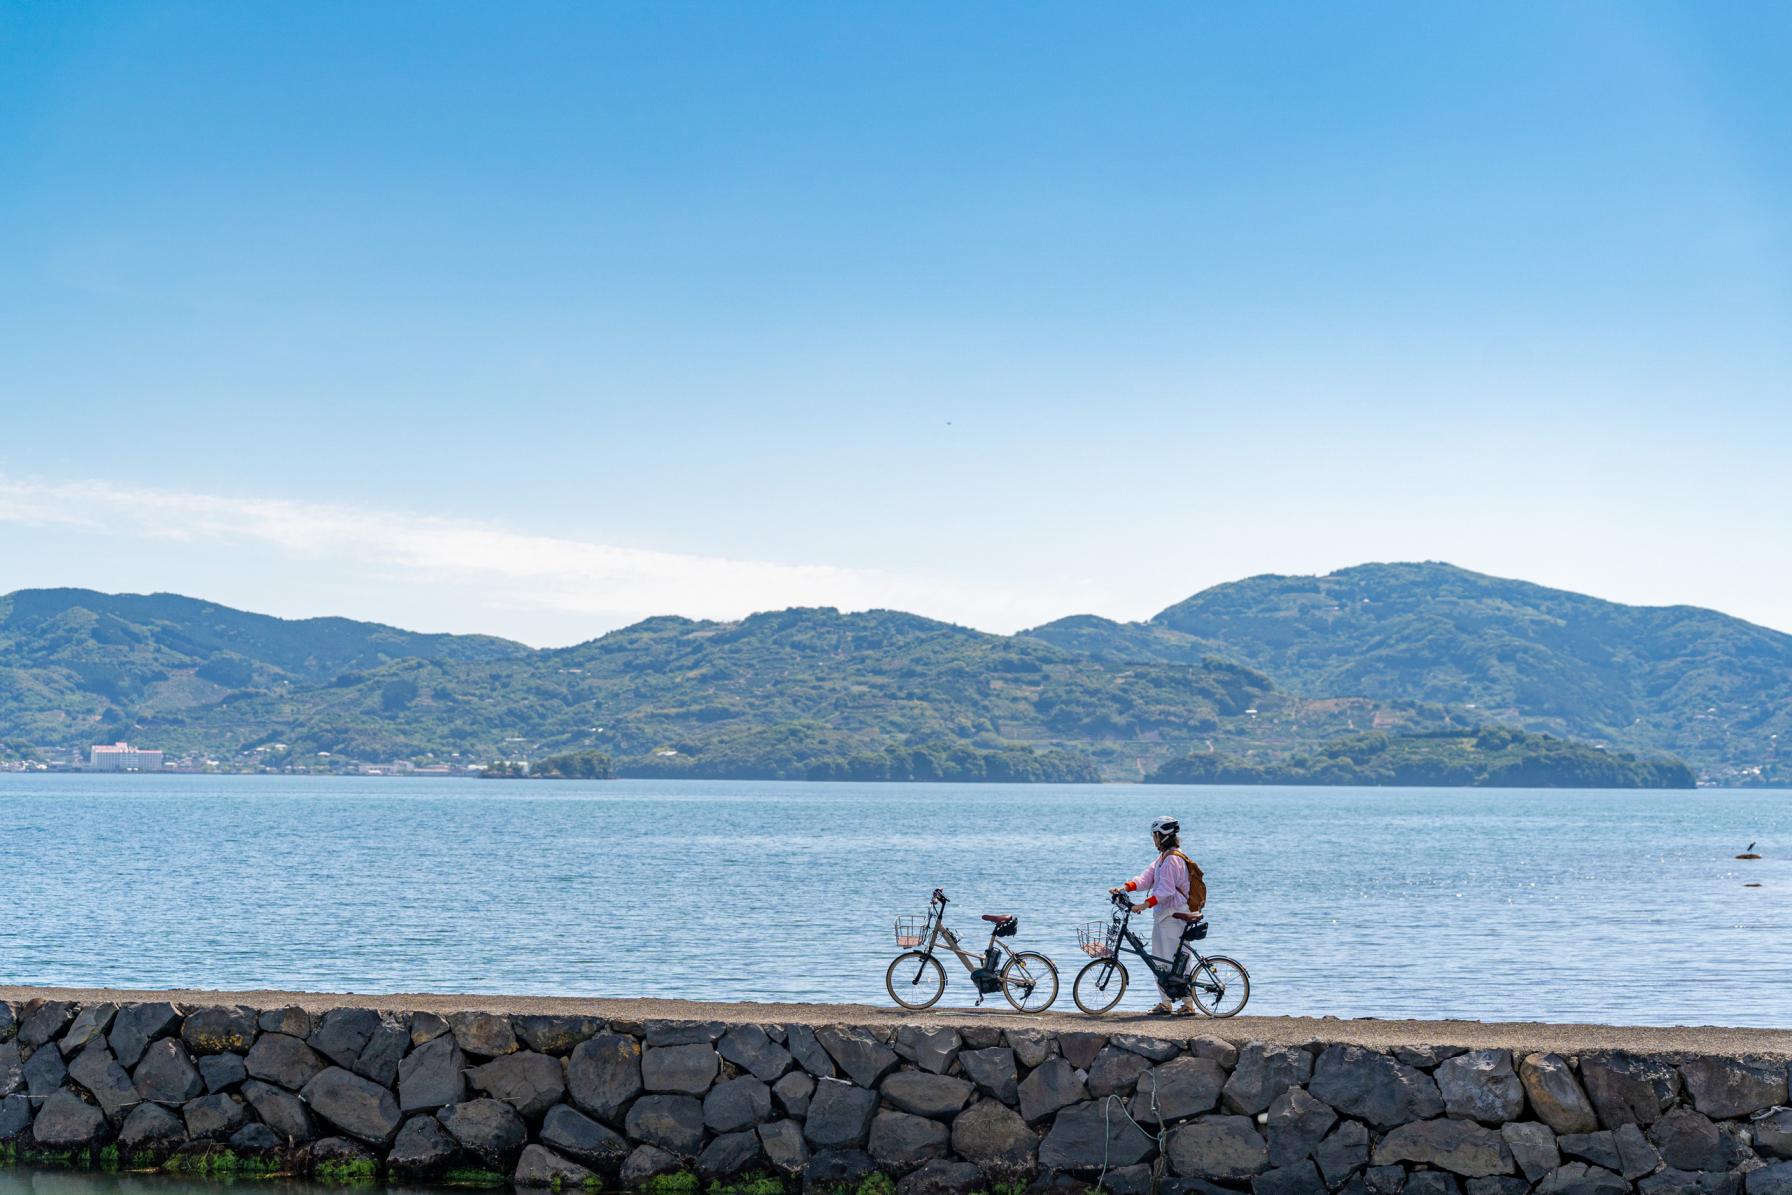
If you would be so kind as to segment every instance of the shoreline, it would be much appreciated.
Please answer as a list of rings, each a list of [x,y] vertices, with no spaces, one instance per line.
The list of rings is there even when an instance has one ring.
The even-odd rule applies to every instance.
[[[920,1012],[863,1004],[769,1003],[490,994],[305,992],[280,990],[126,989],[19,986],[0,986],[0,1001],[68,1001],[80,1004],[161,1001],[187,1006],[234,1004],[265,1012],[295,1006],[314,1014],[345,1006],[395,1012],[453,1013],[472,1010],[507,1015],[591,1016],[610,1022],[691,1021],[728,1025],[801,1024],[811,1025],[985,1027],[1006,1030],[1030,1028],[1055,1033],[1125,1034],[1179,1041],[1212,1036],[1237,1044],[1253,1041],[1294,1047],[1321,1040],[1380,1050],[1439,1045],[1469,1049],[1502,1048],[1569,1055],[1608,1050],[1669,1055],[1792,1057],[1792,1030],[1718,1026],[1638,1026],[1510,1021],[1388,1019],[1278,1016],[1241,1016],[1225,1020],[1151,1017],[1139,1012],[1092,1017],[1058,1009],[1034,1017],[998,1009],[936,1008]]]

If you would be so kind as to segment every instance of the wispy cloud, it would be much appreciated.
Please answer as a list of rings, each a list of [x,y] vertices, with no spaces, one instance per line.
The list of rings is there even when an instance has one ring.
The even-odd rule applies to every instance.
[[[46,481],[0,476],[0,524],[56,528],[97,536],[136,536],[203,547],[261,547],[310,567],[338,570],[382,584],[455,585],[471,606],[591,615],[594,631],[655,612],[723,619],[790,605],[833,605],[844,609],[899,608],[993,630],[1012,630],[1062,613],[1024,590],[988,589],[876,570],[744,560],[630,548],[528,532],[491,523],[337,504],[220,495],[121,486],[101,481]]]

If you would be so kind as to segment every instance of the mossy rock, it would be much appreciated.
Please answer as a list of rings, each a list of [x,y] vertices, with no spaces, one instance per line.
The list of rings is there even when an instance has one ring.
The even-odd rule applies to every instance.
[[[471,1187],[492,1187],[506,1185],[510,1181],[507,1175],[491,1170],[475,1168],[458,1168],[446,1171],[441,1177],[441,1182],[448,1185]]]

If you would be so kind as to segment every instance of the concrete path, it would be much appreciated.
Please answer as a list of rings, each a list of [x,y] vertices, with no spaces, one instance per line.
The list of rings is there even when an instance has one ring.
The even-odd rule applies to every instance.
[[[780,1004],[484,995],[311,993],[274,991],[153,991],[0,986],[0,999],[21,1002],[37,998],[83,1002],[164,1000],[181,1004],[231,1003],[266,1009],[296,1004],[314,1012],[342,1006],[442,1013],[477,1010],[515,1014],[584,1014],[611,1020],[683,1019],[743,1023],[995,1025],[1005,1028],[1132,1033],[1180,1039],[1206,1034],[1237,1042],[1249,1040],[1294,1044],[1315,1040],[1385,1049],[1405,1045],[1438,1045],[1576,1054],[1603,1048],[1655,1053],[1792,1056],[1792,1031],[1715,1027],[1641,1027],[1513,1022],[1395,1020],[1241,1016],[1221,1021],[1198,1018],[1158,1018],[1132,1013],[1093,1018],[1077,1013],[1066,991],[1052,1011],[1040,1016],[1021,1016],[1004,1007],[938,1008],[915,1014],[894,1007],[847,1004]]]

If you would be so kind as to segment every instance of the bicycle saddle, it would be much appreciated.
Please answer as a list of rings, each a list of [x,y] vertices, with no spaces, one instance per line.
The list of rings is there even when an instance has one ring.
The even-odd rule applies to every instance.
[[[1204,920],[1204,913],[1179,912],[1171,915],[1173,919],[1192,923]]]
[[[1012,919],[1012,915],[994,914],[983,914],[982,920],[993,923],[1001,923]]]

